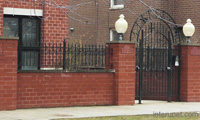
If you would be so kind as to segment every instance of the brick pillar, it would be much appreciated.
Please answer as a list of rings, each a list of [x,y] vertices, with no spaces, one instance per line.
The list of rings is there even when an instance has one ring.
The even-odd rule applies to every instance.
[[[0,110],[14,110],[16,109],[17,93],[17,39],[19,38],[10,38],[0,37]]]
[[[181,101],[190,102],[200,102],[200,45],[182,45],[181,50],[181,68],[180,85],[180,97]]]
[[[112,51],[111,63],[113,64],[113,69],[115,69],[115,104],[118,105],[131,105],[135,104],[135,44],[133,43],[122,41],[119,41],[115,42],[111,42],[107,44],[109,44]]]

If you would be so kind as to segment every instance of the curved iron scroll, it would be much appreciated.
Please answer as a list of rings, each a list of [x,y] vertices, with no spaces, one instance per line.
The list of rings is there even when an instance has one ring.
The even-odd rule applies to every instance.
[[[177,34],[178,26],[176,26],[176,23],[174,19],[166,12],[162,10],[159,10],[159,9],[152,11],[151,9],[149,10],[148,10],[144,12],[139,16],[138,17],[134,23],[131,30],[130,37],[130,41],[133,41],[133,37],[135,42],[138,42],[139,41],[140,33],[141,35],[141,30],[144,29],[144,25],[147,23],[149,23],[155,21],[162,21],[169,29],[172,39],[173,42],[172,43],[176,44],[180,43],[179,34],[178,32]],[[168,21],[170,22],[166,22],[166,20]],[[169,23],[174,23],[172,24]]]

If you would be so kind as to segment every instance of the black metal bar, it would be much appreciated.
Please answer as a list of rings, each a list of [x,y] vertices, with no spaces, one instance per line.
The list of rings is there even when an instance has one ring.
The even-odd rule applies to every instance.
[[[64,39],[63,46],[63,70],[66,70],[66,39]]]
[[[80,63],[80,44],[78,44],[77,51],[77,63],[78,67],[81,66]]]
[[[178,70],[178,84],[177,82],[178,86],[178,92],[177,90],[178,97],[178,101],[180,101],[180,77],[181,73],[180,73],[181,59],[181,46],[182,45],[178,44],[178,53],[179,57],[178,55],[179,59],[179,63]],[[179,35],[179,37],[180,37],[180,36]]]
[[[80,69],[90,69],[90,68],[94,69],[98,69],[106,67],[106,61],[110,59],[109,56],[110,58],[109,47],[107,50],[106,46],[102,45],[92,45],[92,48],[90,44],[89,47],[87,44],[80,46],[79,44],[71,45],[69,43],[67,48],[66,45],[66,40],[63,41],[65,42],[58,44],[60,43],[53,43],[47,42],[49,43],[44,43],[39,47],[35,47],[31,48],[28,46],[20,48],[19,51],[20,53],[23,49],[25,56],[31,58],[23,61],[24,62],[20,62],[24,65],[22,66],[37,67],[38,62],[41,62],[41,66],[47,67],[49,68],[56,67],[62,67],[63,69],[64,70],[69,69],[71,70],[75,68]],[[37,59],[33,58],[33,56],[38,56],[38,58],[39,58],[38,54],[42,55],[41,56],[41,59]],[[31,49],[32,51],[29,50]]]
[[[94,47],[92,43],[92,65],[95,65],[93,64],[94,62]]]
[[[172,55],[171,42],[170,31],[168,34],[168,41],[169,39],[168,44],[169,44],[168,51],[168,102],[171,102],[171,76],[172,64],[171,66],[172,59]]]
[[[38,57],[36,61],[37,61],[37,69],[40,70],[41,63],[39,62],[42,62],[40,54],[42,50],[41,49],[42,47],[39,43],[40,49],[38,49],[38,54],[37,52]],[[36,51],[37,51],[37,50],[36,49]]]
[[[85,43],[85,52],[84,50],[85,58],[85,67],[87,64],[87,45]]]
[[[77,47],[75,42],[74,51],[74,67],[76,70],[77,66]]]
[[[105,51],[105,69],[107,66],[107,58],[109,58],[109,56],[107,56],[107,50],[108,52],[107,48],[108,50],[107,45],[107,43],[104,47]]]
[[[142,97],[143,93],[143,42],[144,38],[143,33],[145,31],[142,30],[141,38],[140,47],[140,67],[139,80],[139,104],[141,104]]]
[[[156,39],[156,30],[155,32],[156,28],[155,21],[153,24],[153,28],[155,28],[153,30],[154,34],[153,32],[154,36],[153,35],[154,39],[154,57],[153,55],[154,59],[154,63],[153,61],[154,65],[153,64],[155,73],[154,78],[154,84],[155,82],[154,87],[154,93],[155,91],[154,95],[155,94],[154,96],[157,96],[157,83],[158,85],[157,76],[158,72],[157,71],[157,61],[158,57],[157,59],[158,55],[155,53],[157,52],[156,47],[156,41],[159,41],[157,40]]]
[[[149,59],[150,53],[149,55],[150,49],[148,45],[147,50],[147,69],[150,76],[149,63]],[[147,86],[148,91],[147,89],[148,92],[148,96],[150,93],[150,88],[151,90],[150,85],[150,79],[148,75],[148,79],[147,83],[148,87]]]
[[[152,29],[152,23],[151,21],[150,26],[151,38],[151,47],[153,47],[153,42]]]
[[[100,60],[100,43],[97,50],[97,66],[99,66]]]
[[[52,52],[52,65],[56,65],[58,63],[54,64],[54,42],[52,42],[52,50],[51,48]]]
[[[59,54],[61,55],[59,55],[60,61],[59,59],[60,63],[62,60],[62,64],[63,62],[62,57],[63,53],[63,49],[64,50],[60,41],[59,51],[60,50]],[[61,65],[63,66],[63,64]]]
[[[57,53],[58,55],[57,48],[57,42],[56,45],[56,54],[55,52],[56,56],[56,60],[55,60],[57,65],[56,66],[60,67],[59,64],[61,63],[58,63],[57,58]]]
[[[71,54],[71,64],[70,66],[72,69],[73,65],[73,60],[74,62],[73,58],[74,60],[73,49],[73,42],[70,46]]]
[[[50,52],[51,54],[50,49],[51,51],[50,46],[50,41],[49,44],[49,48],[48,46],[49,50],[49,55],[48,53],[49,57],[49,65],[50,63]]]
[[[152,93],[154,97],[155,95],[155,89],[154,91],[155,87],[155,71],[153,75],[152,73],[152,84],[153,89],[152,87]],[[154,66],[155,68],[154,63],[154,58],[155,60],[154,56],[155,58],[154,51],[154,47],[152,47],[152,58],[151,63],[152,61],[151,69],[152,67],[152,72],[154,71]],[[153,43],[152,42],[152,44],[153,44]]]
[[[89,50],[88,48],[89,54],[89,61],[91,56],[91,52],[90,49],[91,51],[90,45],[89,43]],[[92,63],[90,62],[87,64],[90,65]]]
[[[162,59],[163,57],[162,68],[163,73],[162,76],[162,96],[164,96],[164,92],[165,88],[163,87],[165,87],[164,83],[165,79],[165,74],[166,70],[165,66],[166,67],[165,63],[166,57],[165,59],[166,52],[165,54],[165,49],[162,49],[163,52],[161,53],[163,54]],[[164,34],[165,32],[165,30],[163,26],[161,29],[163,32]],[[160,33],[161,40],[162,38],[163,40],[163,35],[162,37]],[[162,46],[162,42],[161,44],[160,48]],[[160,24],[161,26],[161,23]],[[163,47],[164,47],[164,46],[163,45]]]
[[[70,67],[70,46],[68,42],[67,54],[68,56],[67,65],[67,69],[71,68]]]
[[[102,44],[101,46],[102,50],[101,53],[102,57],[101,55],[101,66],[103,67],[104,66],[103,62],[104,58],[103,60],[104,56],[104,49]]]
[[[154,21],[152,28],[153,26],[154,38],[154,47],[155,49],[156,41],[156,30],[155,32],[156,28],[155,22]]]
[[[45,57],[45,67],[46,65],[46,59],[47,55],[46,57],[47,51],[46,53],[47,47],[46,42],[45,44],[45,51],[44,49]]]
[[[95,46],[95,67],[97,64],[97,43]]]
[[[150,29],[151,25],[148,24],[148,32],[150,35],[148,37],[149,42],[150,41],[148,46],[151,46],[149,47],[150,49],[150,56],[151,56],[149,60],[150,60],[149,65],[149,69],[151,73],[152,71],[152,44],[151,31],[151,27]],[[152,82],[152,76],[154,75],[150,74],[149,79],[150,85],[151,85],[149,90],[150,94],[151,96],[152,94],[152,87],[153,89]]]
[[[148,77],[147,74],[148,76],[147,65],[147,60],[148,62],[147,57],[147,51],[148,53],[147,48],[147,43],[146,42],[148,42],[146,36],[144,36],[146,37],[142,39],[145,39],[145,45],[144,44],[145,48],[144,50],[146,50],[144,52],[145,56],[144,54],[145,58],[144,57],[145,61],[145,66],[144,71],[145,69],[144,79],[146,80],[145,83],[146,81],[144,91],[143,93],[143,96],[148,95],[148,83],[147,85],[148,81]],[[144,34],[147,35],[148,33],[147,32],[147,28],[145,25],[145,29]]]

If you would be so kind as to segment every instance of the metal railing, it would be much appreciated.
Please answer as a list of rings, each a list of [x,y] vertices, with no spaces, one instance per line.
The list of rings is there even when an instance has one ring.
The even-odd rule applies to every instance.
[[[18,69],[23,70],[70,70],[68,71],[75,70],[90,70],[103,69],[107,69],[110,65],[109,61],[110,57],[110,50],[109,46],[104,45],[76,44],[69,44],[67,45],[65,39],[64,42],[58,43],[40,43],[40,47],[29,47],[21,46],[23,45],[18,46],[18,58],[19,56],[18,63]]]

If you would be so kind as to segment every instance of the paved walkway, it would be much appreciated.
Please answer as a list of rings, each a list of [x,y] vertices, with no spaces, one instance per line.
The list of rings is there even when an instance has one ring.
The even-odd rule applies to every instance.
[[[72,118],[89,117],[110,116],[133,115],[150,114],[152,114],[156,112],[168,113],[177,112],[200,112],[200,102],[193,103],[177,102],[173,102],[169,103],[164,101],[143,101],[143,104],[137,104],[138,102],[137,100],[135,106],[102,106],[82,107],[73,107],[55,108],[51,108],[31,109],[20,109],[12,111],[0,111],[0,120],[48,120],[62,118]]]

